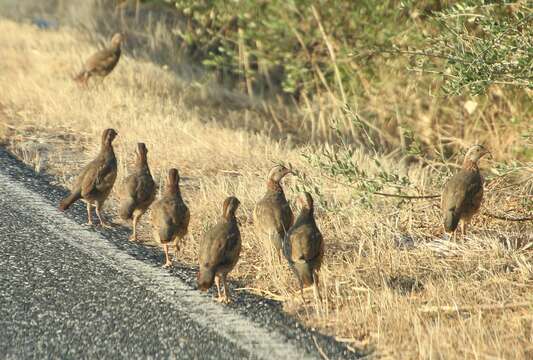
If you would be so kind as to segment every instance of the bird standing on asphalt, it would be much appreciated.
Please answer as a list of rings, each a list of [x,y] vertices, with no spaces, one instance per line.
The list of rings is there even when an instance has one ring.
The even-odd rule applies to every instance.
[[[91,207],[96,206],[96,212],[102,227],[107,227],[110,225],[102,218],[101,211],[104,203],[111,191],[115,182],[117,175],[117,162],[113,148],[112,143],[118,133],[113,129],[107,129],[103,131],[100,151],[95,159],[84,167],[75,181],[71,190],[71,194],[60,202],[59,209],[63,211],[67,210],[76,200],[83,199],[87,204],[88,225],[93,225]]]
[[[90,77],[95,76],[102,78],[106,77],[116,66],[121,56],[121,45],[124,39],[123,35],[119,33],[113,35],[109,48],[108,47],[98,51],[88,58],[84,64],[82,69],[74,78],[74,80],[82,85],[86,86]]]
[[[282,254],[282,243],[286,233],[292,225],[294,220],[294,216],[289,204],[286,199],[283,189],[280,182],[287,174],[291,174],[293,171],[281,165],[276,165],[271,170],[268,176],[267,183],[267,191],[261,200],[256,204],[253,215],[255,228],[257,234],[266,237],[270,243],[269,246],[272,246],[278,254]]]
[[[318,287],[318,272],[321,266],[324,253],[324,244],[322,235],[315,221],[314,214],[314,206],[312,197],[309,193],[305,192],[298,198],[301,210],[294,224],[287,233],[284,243],[284,252],[290,267],[296,275],[300,285],[300,289],[303,298],[303,288],[313,285],[315,297],[321,298]]]
[[[133,223],[132,233],[128,240],[137,241],[136,231],[137,223],[140,218],[154,201],[156,192],[156,186],[151,174],[148,164],[147,157],[147,149],[144,143],[137,143],[135,171],[125,179],[120,208],[119,215],[124,220],[132,219]]]
[[[174,240],[175,252],[175,261],[177,259],[179,248],[179,241],[184,238],[188,231],[188,226],[190,218],[190,213],[188,208],[184,202],[181,196],[179,184],[179,175],[177,169],[170,169],[167,178],[167,187],[162,197],[154,203],[152,210],[152,223],[154,230],[154,236],[163,246],[165,257],[165,263],[163,267],[167,268],[172,266],[172,262],[169,255],[168,244]]]
[[[446,232],[455,232],[460,220],[462,220],[461,228],[464,237],[466,229],[472,218],[479,210],[483,196],[483,178],[480,173],[478,165],[481,158],[490,152],[481,145],[473,145],[467,152],[461,170],[453,176],[446,182],[441,199],[441,207],[442,211],[444,228]]]
[[[231,294],[226,282],[227,275],[234,267],[238,261],[241,249],[241,237],[239,228],[235,214],[240,204],[239,200],[235,197],[231,196],[224,200],[222,216],[215,226],[208,231],[203,239],[200,243],[199,256],[199,270],[197,278],[198,288],[203,291],[205,291],[212,286],[214,280],[215,281],[218,293],[218,301],[228,303],[231,301]],[[220,289],[220,280],[224,289],[222,296]]]

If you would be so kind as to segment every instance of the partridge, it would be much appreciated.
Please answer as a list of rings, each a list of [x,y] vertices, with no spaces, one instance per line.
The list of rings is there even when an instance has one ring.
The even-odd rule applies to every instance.
[[[227,303],[231,301],[231,294],[226,282],[227,275],[235,266],[239,258],[241,247],[241,237],[239,228],[235,214],[240,203],[238,199],[232,196],[227,198],[224,202],[222,216],[215,226],[208,231],[200,244],[199,255],[199,270],[197,278],[198,288],[204,292],[211,287],[214,280],[217,287],[219,301]],[[222,296],[220,289],[220,280],[224,289]]]
[[[462,232],[464,237],[467,226],[473,217],[479,210],[483,196],[483,179],[480,173],[478,165],[481,158],[490,152],[481,145],[473,145],[467,152],[461,170],[449,179],[445,184],[441,199],[441,207],[442,211],[444,228],[446,232],[455,232],[460,220],[462,220]]]
[[[112,143],[118,133],[113,129],[106,129],[102,135],[100,152],[94,160],[84,167],[74,183],[70,195],[61,201],[59,207],[61,211],[67,210],[76,200],[83,199],[87,204],[87,208],[88,224],[93,225],[92,219],[91,206],[95,206],[97,215],[102,226],[109,226],[106,221],[102,218],[101,211],[104,203],[111,191],[115,182],[117,175],[117,162],[113,148]]]
[[[306,192],[298,199],[301,207],[301,210],[294,224],[287,233],[284,243],[284,252],[291,268],[299,281],[301,294],[303,294],[303,288],[314,285],[314,294],[320,298],[318,288],[318,272],[320,269],[324,253],[324,244],[322,235],[315,221],[314,214],[314,206],[312,196]]]
[[[123,34],[117,33],[113,35],[109,48],[108,47],[98,51],[88,58],[82,69],[74,78],[75,81],[86,86],[88,81],[91,76],[97,76],[103,78],[107,76],[116,66],[121,56],[121,44],[124,39]]]
[[[119,214],[123,220],[127,220],[132,219],[133,225],[132,233],[129,239],[132,241],[137,241],[136,230],[137,224],[140,218],[146,211],[153,202],[155,198],[156,186],[150,171],[147,160],[147,149],[144,143],[137,143],[135,171],[125,179],[124,184]]]
[[[261,200],[256,204],[253,215],[255,228],[258,234],[268,237],[272,245],[278,253],[282,253],[282,243],[286,233],[293,224],[294,218],[292,211],[289,204],[286,199],[284,192],[280,183],[284,176],[293,172],[289,169],[279,164],[271,169],[267,181],[267,191]]]
[[[164,194],[158,201],[154,203],[152,211],[152,223],[154,230],[154,236],[163,246],[165,257],[165,262],[163,267],[167,268],[173,266],[169,256],[168,246],[169,242],[174,241],[175,253],[175,259],[177,259],[179,248],[179,240],[183,239],[187,233],[190,217],[190,213],[188,208],[184,202],[181,196],[179,184],[179,175],[177,169],[170,169],[167,178],[167,186]]]

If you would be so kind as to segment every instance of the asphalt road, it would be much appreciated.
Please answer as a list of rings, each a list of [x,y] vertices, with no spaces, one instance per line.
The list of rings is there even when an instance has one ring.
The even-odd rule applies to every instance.
[[[353,352],[331,338],[302,327],[297,322],[283,314],[278,303],[249,294],[239,293],[235,303],[229,306],[218,304],[211,293],[201,294],[194,287],[195,270],[181,266],[170,271],[161,269],[161,251],[127,241],[127,228],[103,229],[89,228],[82,225],[85,220],[84,206],[78,203],[69,214],[61,214],[55,206],[66,191],[60,187],[52,185],[53,179],[45,175],[36,174],[0,147],[0,357],[8,359],[31,358],[145,358],[224,359],[256,358],[273,359],[318,359],[325,356],[330,359],[356,358],[365,354]]]

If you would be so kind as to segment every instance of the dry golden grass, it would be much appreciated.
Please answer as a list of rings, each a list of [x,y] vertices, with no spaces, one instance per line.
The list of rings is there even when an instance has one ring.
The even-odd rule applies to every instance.
[[[159,66],[125,57],[106,81],[87,90],[79,89],[70,78],[85,57],[95,49],[76,30],[43,31],[2,19],[0,23],[0,83],[2,87],[0,102],[0,134],[10,147],[28,162],[55,175],[60,183],[68,185],[76,172],[97,150],[96,144],[103,128],[115,127],[119,134],[116,149],[119,165],[119,181],[127,175],[136,141],[147,143],[152,171],[159,184],[168,167],[178,166],[183,177],[182,192],[191,209],[190,235],[180,257],[187,264],[195,264],[198,242],[207,226],[215,221],[224,198],[232,193],[243,203],[238,215],[242,225],[243,249],[240,262],[230,276],[254,291],[283,301],[284,308],[307,324],[335,336],[353,348],[364,349],[383,357],[398,358],[428,358],[525,359],[533,357],[533,301],[532,224],[504,222],[481,216],[475,220],[467,240],[456,243],[442,241],[438,201],[403,202],[393,198],[374,198],[372,208],[356,200],[348,188],[323,177],[319,169],[311,168],[300,154],[317,149],[306,145],[296,145],[247,131],[249,123],[268,125],[273,120],[259,112],[225,109],[220,96],[202,85],[184,83]],[[264,179],[273,161],[290,162],[320,188],[329,205],[318,209],[316,216],[326,241],[325,263],[320,274],[324,303],[304,303],[295,295],[296,283],[287,269],[265,258],[262,242],[253,235],[252,208],[264,191]],[[485,207],[498,213],[519,203],[517,196],[531,198],[532,179],[519,186],[504,189],[504,180],[490,183]],[[427,193],[438,192],[437,172],[431,168],[413,168],[409,176],[416,187]],[[353,155],[361,168],[370,173],[378,171],[377,165],[362,151]],[[295,199],[294,187],[299,180],[293,177],[286,180],[286,193],[290,199]],[[379,158],[385,170],[396,171],[397,167],[391,159]],[[145,225],[141,238],[148,245],[153,244]],[[512,151],[495,150],[500,159],[508,159]],[[497,135],[488,146],[494,149],[497,142],[508,141]],[[401,239],[413,240],[413,246],[397,246]],[[112,200],[106,213],[111,216],[115,204]],[[202,101],[213,101],[207,109],[202,106]],[[220,100],[220,109],[211,104]],[[484,169],[494,164],[483,162]]]

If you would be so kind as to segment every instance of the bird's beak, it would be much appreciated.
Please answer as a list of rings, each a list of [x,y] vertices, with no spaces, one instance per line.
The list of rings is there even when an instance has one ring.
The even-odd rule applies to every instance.
[[[493,158],[493,156],[491,152],[487,150],[485,154],[486,156],[487,154],[488,158],[492,160]]]

